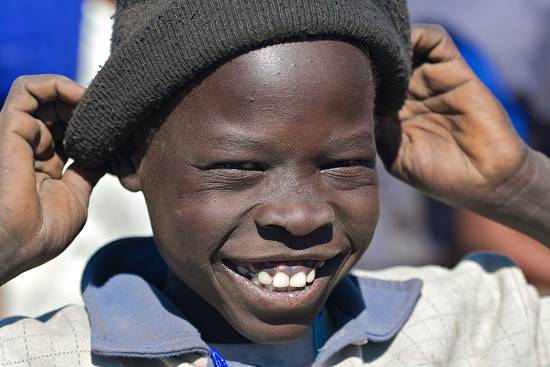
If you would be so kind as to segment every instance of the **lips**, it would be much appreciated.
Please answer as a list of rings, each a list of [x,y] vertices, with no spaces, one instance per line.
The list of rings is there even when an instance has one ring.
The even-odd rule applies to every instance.
[[[288,292],[304,290],[305,287],[310,285],[314,282],[320,270],[325,264],[326,260],[319,260],[269,261],[257,262],[225,259],[223,262],[225,266],[245,278],[258,287],[277,292]]]
[[[321,244],[307,248],[291,249],[286,245],[277,242],[259,243],[253,239],[240,238],[240,241],[227,241],[220,249],[211,263],[216,287],[223,301],[219,306],[221,310],[231,307],[233,315],[239,308],[241,315],[245,314],[252,318],[247,322],[259,321],[279,328],[285,325],[301,325],[314,319],[342,275],[346,273],[347,263],[352,251],[351,245],[344,240]],[[302,272],[306,275],[306,283],[303,287],[303,275],[299,275],[293,280],[294,288],[290,284],[292,277]],[[311,270],[316,271],[312,282]],[[234,326],[239,323],[234,321]]]

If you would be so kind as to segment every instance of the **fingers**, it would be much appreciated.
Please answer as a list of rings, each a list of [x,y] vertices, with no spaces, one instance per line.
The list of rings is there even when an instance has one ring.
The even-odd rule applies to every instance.
[[[63,111],[64,107],[55,107],[56,104],[74,107],[78,102],[84,92],[83,88],[76,83],[64,77],[49,75],[42,76],[20,77],[13,84],[0,115],[0,182],[0,192],[5,193],[1,199],[15,203],[34,193],[36,189],[35,171],[43,172],[54,178],[60,178],[65,158],[56,150],[55,139],[61,140],[67,118],[56,111]],[[45,117],[43,121],[37,116],[42,113]],[[50,128],[55,133],[55,137],[51,134]],[[63,126],[60,131],[59,125]]]
[[[47,134],[40,134],[42,122],[52,130],[59,121],[67,122],[72,111],[68,111],[66,105],[70,106],[69,109],[76,106],[84,92],[84,88],[67,78],[53,75],[20,77],[13,83],[0,116],[0,133],[16,133],[33,148],[40,144],[49,145],[49,143],[37,140],[42,136],[46,138],[52,138]],[[55,135],[60,135],[57,127]]]
[[[408,90],[408,97],[405,105],[396,116],[385,117],[379,122],[377,132],[377,141],[378,151],[385,164],[389,169],[398,159],[400,148],[407,136],[402,134],[401,123],[406,120],[418,116],[427,116],[426,114],[432,112],[426,104],[426,101],[436,98],[435,102],[442,102],[436,97],[444,95],[467,84],[475,76],[462,58],[450,36],[442,27],[436,25],[416,24],[412,26],[411,40],[414,56],[415,69],[411,77]],[[456,109],[449,109],[443,112],[454,113]]]
[[[28,114],[16,111],[2,111],[0,118],[0,169],[2,173],[0,180],[0,184],[5,184],[19,181],[30,184],[29,179],[32,179],[32,185],[34,185],[34,172],[33,168],[34,156],[34,151],[39,145],[44,150],[48,144],[47,137],[41,137],[41,123]]]
[[[430,64],[425,64],[415,70],[411,77],[408,90],[409,98],[416,100],[423,100],[446,93],[452,90],[460,87],[473,80],[478,80],[473,72],[465,62],[464,60],[458,59],[444,63]]]
[[[56,149],[56,142],[53,137],[52,132],[47,128],[45,124],[40,123],[40,139],[38,144],[34,150],[34,170],[37,172],[41,172],[46,174],[53,179],[60,179],[67,159],[64,157],[63,153]]]
[[[24,76],[17,78],[14,82],[6,99],[5,108],[12,109],[31,114],[35,113],[40,106],[54,102],[62,102],[73,106],[77,105],[85,91],[83,87],[79,85],[75,82],[65,77],[56,75],[41,75],[37,76]]]
[[[62,140],[66,125],[84,92],[84,88],[64,77],[47,75],[20,78],[13,84],[4,106],[0,112],[0,224],[8,234],[0,238],[4,247],[9,249],[14,238],[24,249],[16,248],[19,255],[23,258],[21,268],[27,269],[34,264],[40,264],[58,254],[76,235],[85,222],[90,194],[93,186],[102,175],[102,172],[82,171],[73,166],[62,176],[63,169],[66,159],[62,151]]]
[[[22,138],[32,149],[32,153],[25,147],[19,148],[27,151],[27,159],[38,160],[34,167],[39,171],[46,173],[55,178],[59,178],[65,161],[62,153],[56,150],[56,145],[61,143],[66,128],[66,124],[69,120],[85,89],[73,81],[65,77],[56,75],[41,75],[37,76],[24,76],[19,78],[13,83],[5,103],[0,120],[0,131],[13,134]],[[23,144],[23,142],[14,139],[12,134],[8,140],[1,140],[11,148],[15,144]]]
[[[413,24],[411,32],[411,41],[416,65],[427,62],[432,63],[438,63],[461,59],[460,53],[450,36],[441,26],[424,24]]]
[[[96,185],[100,178],[104,176],[106,172],[104,168],[98,168],[90,169],[82,167],[75,163],[73,163],[63,175],[62,180],[66,185],[70,187],[77,196],[82,204],[87,208],[89,200],[93,187]]]
[[[434,112],[446,115],[460,114],[464,112],[465,105],[464,101],[471,99],[467,92],[480,83],[477,77],[460,54],[451,38],[445,30],[439,26],[431,25],[417,25],[413,27],[412,37],[413,47],[417,61],[421,60],[421,63],[416,65],[410,80],[408,91],[407,106],[400,111],[399,116],[400,121],[428,112]]]

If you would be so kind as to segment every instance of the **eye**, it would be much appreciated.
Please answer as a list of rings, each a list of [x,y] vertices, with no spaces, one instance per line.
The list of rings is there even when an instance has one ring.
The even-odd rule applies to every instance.
[[[261,164],[254,162],[220,162],[208,165],[205,169],[208,170],[231,170],[252,171],[263,171],[266,169]]]
[[[348,190],[375,185],[377,181],[377,175],[375,169],[375,160],[351,159],[345,160],[336,160],[328,162],[321,166],[321,172],[326,179],[341,190]]]
[[[343,168],[371,168],[371,169],[375,168],[375,164],[374,160],[348,159],[350,160],[338,160],[327,163],[322,166],[320,170],[325,170]]]

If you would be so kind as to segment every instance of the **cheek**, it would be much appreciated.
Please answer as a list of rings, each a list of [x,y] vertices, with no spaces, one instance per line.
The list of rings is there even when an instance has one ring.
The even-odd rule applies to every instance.
[[[361,253],[365,251],[372,239],[379,217],[379,204],[378,187],[374,185],[357,190],[339,193],[339,199],[342,204],[339,209],[342,221],[352,242],[353,251]]]
[[[247,210],[238,206],[242,203],[252,203],[251,198],[245,198],[222,191],[208,190],[198,184],[201,180],[193,170],[188,168],[185,159],[174,157],[170,159],[158,153],[142,163],[142,170],[141,175],[144,179],[143,191],[147,204],[150,218],[156,241],[163,256],[183,271],[188,272],[196,272],[211,271],[210,262],[212,256],[231,232],[237,227],[240,214]]]
[[[224,229],[227,228],[223,215],[214,203],[197,201],[186,199],[166,200],[166,204],[155,210],[155,214],[151,215],[151,223],[158,242],[166,251],[179,260],[185,260],[191,265],[197,262],[194,259],[199,259],[203,262],[209,261],[211,255],[223,238]]]
[[[167,189],[161,194],[156,195],[159,200],[148,201],[152,226],[158,243],[167,256],[171,256],[182,265],[190,267],[196,267],[197,263],[206,264],[211,262],[212,257],[227,238],[240,224],[241,214],[246,212],[246,208],[242,208],[238,205],[244,201],[235,195],[225,195],[221,193],[205,191],[201,192],[189,191],[183,191],[181,187],[193,188],[185,181],[174,190]]]
[[[155,208],[155,214],[151,216],[151,222],[158,248],[170,269],[176,276],[204,298],[211,300],[214,296],[212,284],[214,281],[213,270],[211,262],[212,256],[222,242],[225,234],[223,229],[228,227],[215,202],[204,200],[195,200],[183,197],[176,199],[169,197],[162,201],[166,204]]]

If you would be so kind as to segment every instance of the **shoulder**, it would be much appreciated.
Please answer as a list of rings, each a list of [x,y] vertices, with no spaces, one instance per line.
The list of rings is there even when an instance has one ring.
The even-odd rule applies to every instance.
[[[467,256],[451,269],[438,266],[408,267],[397,267],[376,271],[360,271],[355,274],[360,276],[388,280],[404,280],[412,278],[417,278],[423,281],[421,296],[413,314],[413,318],[421,318],[427,315],[442,315],[446,314],[458,316],[462,313],[462,318],[466,315],[470,318],[485,316],[483,319],[499,317],[513,318],[525,314],[520,311],[529,309],[534,303],[540,304],[540,298],[534,287],[528,284],[521,270],[508,258],[502,255],[489,253],[475,253]],[[496,311],[502,311],[503,307],[507,308],[508,315],[494,313]]]
[[[90,341],[90,328],[87,313],[83,307],[71,305],[37,318],[13,317],[0,321],[0,365],[14,365],[23,364],[31,366],[37,365],[68,366],[91,366]]]
[[[421,302],[436,297],[444,295],[465,304],[473,302],[485,302],[498,294],[515,294],[528,297],[536,294],[536,290],[528,285],[521,270],[508,258],[502,255],[490,253],[475,253],[465,257],[454,268],[450,269],[439,266],[430,266],[416,267],[400,266],[377,271],[357,271],[353,274],[363,277],[391,280],[406,280],[412,278],[420,278],[423,282]],[[475,295],[482,291],[485,295],[481,301]],[[502,301],[500,296],[493,301]]]
[[[537,365],[548,350],[544,335],[550,332],[549,312],[550,302],[546,299],[541,299],[535,289],[527,283],[522,273],[509,258],[498,254],[476,253],[464,258],[455,268],[451,269],[436,266],[416,267],[399,267],[370,272],[358,272],[359,276],[364,276],[390,280],[401,280],[414,277],[424,280],[421,296],[411,316],[390,347],[393,353],[385,353],[386,358],[408,358],[409,360],[430,361],[435,364],[446,365],[465,359],[474,364],[498,364],[514,366]],[[396,355],[397,350],[404,351]]]

